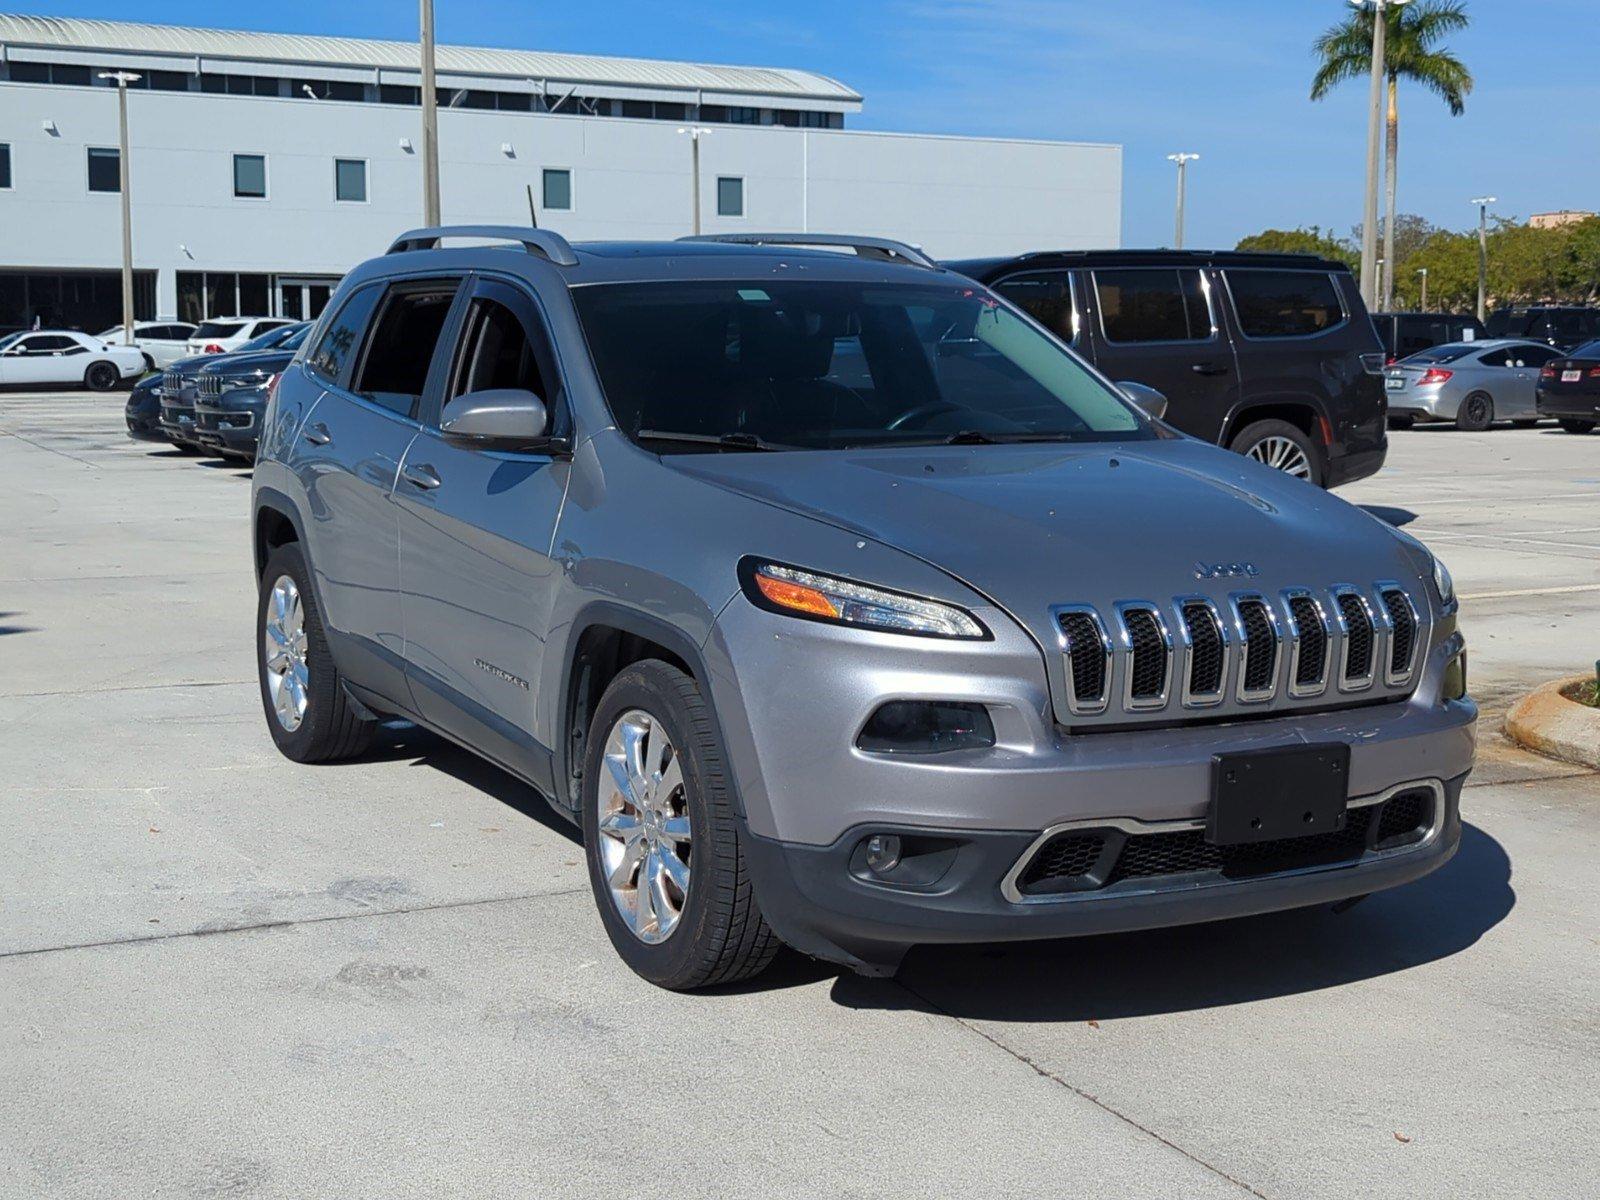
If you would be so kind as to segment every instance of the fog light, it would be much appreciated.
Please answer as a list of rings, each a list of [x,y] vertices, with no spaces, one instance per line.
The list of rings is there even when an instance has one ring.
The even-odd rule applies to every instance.
[[[865,751],[884,753],[931,754],[955,750],[988,748],[996,744],[993,724],[984,705],[968,703],[924,701],[897,701],[883,704],[869,719],[858,740],[858,746]]]
[[[877,834],[869,838],[866,845],[866,866],[876,874],[885,874],[891,872],[899,865],[901,858],[901,839],[895,834]]]
[[[1467,652],[1463,650],[1448,662],[1444,674],[1441,692],[1443,700],[1461,700],[1467,695]]]

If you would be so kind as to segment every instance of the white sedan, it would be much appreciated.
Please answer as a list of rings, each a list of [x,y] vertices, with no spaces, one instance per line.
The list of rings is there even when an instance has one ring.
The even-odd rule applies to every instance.
[[[184,322],[145,321],[134,323],[132,344],[144,353],[152,368],[162,369],[189,355],[187,343],[197,326]],[[125,341],[122,324],[97,334],[98,340],[113,345],[123,345]]]
[[[97,338],[75,331],[43,330],[10,334],[0,339],[0,385],[11,387],[66,385],[81,386],[98,391],[109,390],[143,375],[148,370],[144,354],[137,346],[109,345]]]

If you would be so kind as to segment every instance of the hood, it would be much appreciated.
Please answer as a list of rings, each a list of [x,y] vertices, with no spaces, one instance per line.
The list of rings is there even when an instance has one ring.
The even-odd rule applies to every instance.
[[[182,359],[168,366],[163,370],[187,377],[196,374],[210,364],[225,356],[217,354],[192,356]]]
[[[1426,552],[1405,542],[1377,518],[1315,487],[1200,441],[1183,439],[1144,442],[823,452],[674,455],[664,459],[670,468],[908,552],[945,571],[1009,612],[1044,645],[1055,645],[1050,606],[1089,603],[1104,612],[1120,600],[1166,601],[1195,594],[1223,602],[1234,592],[1398,581],[1425,603]],[[1210,579],[1209,567],[1240,567]]]
[[[214,356],[200,367],[201,372],[209,374],[247,374],[258,371],[269,375],[280,371],[295,359],[296,350],[263,350]]]

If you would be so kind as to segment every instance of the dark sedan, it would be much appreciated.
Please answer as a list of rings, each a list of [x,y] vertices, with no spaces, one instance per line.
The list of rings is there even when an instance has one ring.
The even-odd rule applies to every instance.
[[[203,448],[195,428],[195,404],[198,397],[198,378],[201,372],[213,364],[240,355],[277,348],[296,335],[303,336],[310,323],[300,323],[270,330],[228,354],[197,356],[175,363],[163,373],[160,386],[160,425],[169,440],[184,451],[194,452]]]
[[[1579,347],[1566,356],[1552,360],[1541,369],[1537,393],[1537,407],[1540,417],[1556,418],[1568,433],[1587,434],[1600,425],[1600,339]]]
[[[201,446],[221,456],[254,462],[258,433],[272,384],[294,358],[309,331],[310,324],[303,325],[273,349],[224,355],[203,365],[193,378],[196,391],[193,407],[194,436]]]

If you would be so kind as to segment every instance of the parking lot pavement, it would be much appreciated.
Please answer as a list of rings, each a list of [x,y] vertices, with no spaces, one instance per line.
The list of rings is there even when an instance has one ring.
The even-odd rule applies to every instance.
[[[400,734],[360,763],[322,768],[289,764],[271,748],[254,685],[246,473],[125,440],[118,397],[0,395],[0,1063],[0,1196],[633,1195],[992,1195],[1045,1188],[1078,1197],[1591,1197],[1600,1126],[1600,1003],[1600,777],[1511,750],[1486,719],[1483,764],[1466,794],[1463,851],[1437,875],[1337,915],[1321,910],[1179,930],[1047,944],[914,951],[898,982],[862,981],[791,956],[753,987],[690,998],[652,990],[620,966],[594,916],[576,842],[535,795],[467,755],[420,734]],[[1535,681],[1580,669],[1600,651],[1600,436],[1423,430],[1395,435],[1388,470],[1344,493],[1444,553],[1462,594],[1476,690],[1495,708]]]

